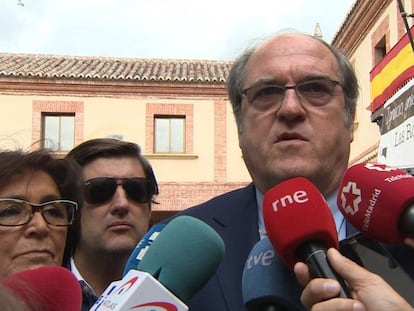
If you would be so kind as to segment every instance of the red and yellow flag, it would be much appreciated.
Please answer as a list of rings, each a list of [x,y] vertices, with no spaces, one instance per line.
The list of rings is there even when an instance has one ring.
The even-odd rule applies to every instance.
[[[398,42],[373,69],[370,73],[371,106],[371,112],[373,112],[383,105],[387,99],[388,99],[402,86],[409,80],[414,77],[414,52],[411,46],[407,32]],[[410,30],[413,35],[414,33],[414,26]]]

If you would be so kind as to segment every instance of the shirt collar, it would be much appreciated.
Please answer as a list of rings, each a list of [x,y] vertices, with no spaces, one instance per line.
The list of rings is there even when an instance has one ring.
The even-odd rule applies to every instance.
[[[88,283],[83,277],[78,270],[74,261],[73,257],[71,257],[70,260],[70,269],[71,271],[77,279],[83,286],[86,285],[91,294],[96,295],[93,290],[92,288]]]

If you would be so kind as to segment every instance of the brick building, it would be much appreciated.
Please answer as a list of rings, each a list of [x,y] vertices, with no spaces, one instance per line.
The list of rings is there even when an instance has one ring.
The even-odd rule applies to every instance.
[[[83,57],[42,55],[0,54],[0,101],[3,111],[0,117],[0,148],[32,148],[43,144],[54,149],[61,155],[74,146],[85,140],[98,137],[113,137],[138,143],[146,156],[152,163],[160,185],[159,205],[154,206],[154,222],[177,211],[204,201],[216,195],[245,185],[251,181],[244,164],[238,144],[236,127],[232,111],[226,94],[225,83],[231,63],[205,60],[186,60]],[[358,103],[355,124],[355,139],[351,146],[351,163],[377,160],[380,135],[376,123],[371,122],[370,97],[370,72],[405,32],[398,7],[398,0],[356,0],[333,40],[332,44],[345,52],[354,66],[361,85],[361,97]],[[414,6],[414,0],[404,1],[408,13]]]
[[[247,184],[250,180],[238,147],[236,126],[225,89],[225,82],[231,63],[225,62],[182,60],[130,59],[59,56],[55,55],[34,55],[0,54],[0,101],[3,107],[0,125],[0,147],[5,148],[33,148],[42,145],[53,148],[58,154],[63,155],[74,146],[87,139],[99,137],[112,137],[138,143],[146,156],[152,163],[160,185],[159,205],[154,206],[154,221],[189,206],[205,201],[213,196]]]

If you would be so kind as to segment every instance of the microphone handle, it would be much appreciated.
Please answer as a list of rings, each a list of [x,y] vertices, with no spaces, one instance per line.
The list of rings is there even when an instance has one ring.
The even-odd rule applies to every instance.
[[[414,203],[411,203],[403,212],[400,217],[398,228],[400,231],[408,235],[413,236],[414,236]]]
[[[297,252],[302,259],[308,264],[312,278],[325,278],[337,280],[340,285],[340,291],[338,297],[345,298],[351,298],[351,294],[343,278],[338,275],[334,270],[329,263],[327,259],[326,253],[326,249],[321,243],[317,242],[308,242],[299,247]]]
[[[283,307],[278,306],[271,304],[272,305],[269,305],[265,308],[261,310],[263,311],[287,311],[289,310]]]
[[[273,302],[263,302],[259,303],[247,304],[246,307],[247,311],[291,311],[290,309],[281,305],[277,304]]]

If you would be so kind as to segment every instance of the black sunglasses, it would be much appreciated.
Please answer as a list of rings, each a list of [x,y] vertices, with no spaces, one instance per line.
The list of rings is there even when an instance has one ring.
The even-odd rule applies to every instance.
[[[118,186],[121,185],[130,199],[138,203],[147,203],[151,202],[154,192],[155,194],[154,187],[150,181],[144,178],[115,178],[103,177],[101,178],[95,178],[88,180],[84,183],[84,200],[91,204],[100,204],[109,201],[114,195]]]

